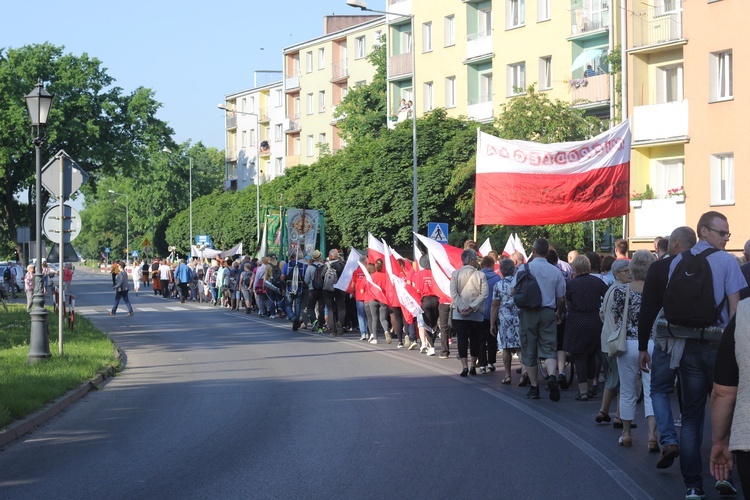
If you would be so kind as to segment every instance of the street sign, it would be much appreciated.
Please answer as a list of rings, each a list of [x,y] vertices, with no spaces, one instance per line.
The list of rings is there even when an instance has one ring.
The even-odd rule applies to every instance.
[[[42,169],[42,184],[55,198],[67,198],[78,190],[82,184],[88,180],[89,176],[69,155],[61,149]],[[60,177],[61,169],[63,169],[62,173],[63,180],[61,192]]]
[[[139,252],[136,250],[135,249],[132,253],[132,257],[137,257],[139,256]]]
[[[152,244],[150,242],[146,237],[143,241],[142,246],[144,247],[148,247]]]
[[[446,223],[428,222],[428,237],[442,243],[448,243],[448,224]]]
[[[211,240],[209,235],[196,235],[196,245],[211,245]]]
[[[108,254],[110,253],[110,249],[109,247],[105,247],[104,251],[107,255]]]
[[[44,215],[42,227],[46,237],[52,241],[59,243],[61,232],[63,237],[63,243],[69,243],[77,237],[81,230],[81,217],[78,211],[68,205],[64,205],[64,209],[63,214],[64,220],[60,221],[60,205],[56,204],[47,210]]]
[[[63,258],[64,262],[78,262],[79,258],[77,253],[70,243],[65,243],[63,247]],[[54,243],[47,257],[47,262],[55,262],[59,261],[59,245],[56,243]]]

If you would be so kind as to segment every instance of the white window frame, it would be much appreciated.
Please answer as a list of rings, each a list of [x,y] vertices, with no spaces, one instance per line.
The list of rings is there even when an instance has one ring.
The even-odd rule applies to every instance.
[[[372,46],[375,47],[379,45],[379,40],[383,33],[382,30],[376,30],[374,33],[374,38]]]
[[[312,93],[307,93],[306,98],[306,114],[309,115],[313,114],[315,109],[314,98],[314,94]]]
[[[480,103],[488,102],[492,102],[493,88],[493,74],[490,70],[489,72],[481,73],[479,76],[480,87],[479,100]]]
[[[731,205],[735,205],[735,181],[734,152],[728,153],[719,153],[711,155],[710,164],[710,202],[711,206]]]
[[[552,74],[552,56],[539,57],[539,90],[548,90],[552,89],[553,85]]]
[[[248,112],[253,113],[255,113],[255,98],[256,97],[252,96],[249,99],[249,105]]]
[[[366,42],[366,38],[364,35],[355,38],[355,60],[365,58],[367,54]]]
[[[422,100],[424,104],[423,107],[423,112],[428,112],[434,110],[434,89],[433,82],[424,82],[423,89]]]
[[[276,102],[276,107],[280,107],[283,106],[283,90],[281,89],[277,89],[275,90]]]
[[[318,92],[318,112],[321,113],[325,112],[326,108],[325,93],[326,95],[325,90],[322,90]]]
[[[679,102],[684,100],[684,70],[682,62],[677,64],[656,67],[657,88],[656,103],[659,104],[671,102]],[[676,91],[676,95],[671,96],[670,83],[675,79],[677,86]]]
[[[422,23],[422,53],[432,52],[432,22]]]
[[[709,70],[710,80],[710,102],[717,102],[733,99],[733,53],[731,49],[723,51],[710,53],[710,66]]]
[[[486,8],[478,11],[479,18],[478,21],[479,34],[485,36],[491,36],[493,24],[492,19],[492,8]]]
[[[456,44],[455,29],[455,15],[444,16],[444,47],[454,46]]]
[[[306,55],[305,60],[306,58],[306,73],[311,73],[313,70],[313,55],[312,51],[307,51],[305,55]]]
[[[519,62],[507,65],[507,95],[508,97],[525,94],[526,88],[526,73],[525,62]],[[520,92],[516,92],[515,88],[521,88]]]
[[[246,111],[247,103],[246,97],[245,99],[244,96],[241,100],[241,111],[244,112]]]
[[[318,51],[318,70],[326,69],[325,68],[325,48],[319,48]]]
[[[456,84],[456,76],[445,77],[445,108],[455,108],[457,99]]]
[[[277,175],[281,175],[284,173],[283,162],[283,157],[276,157],[274,160],[275,167],[276,173]]]
[[[283,123],[279,123],[275,125],[275,137],[274,137],[276,142],[279,142],[283,140],[284,136]]]
[[[311,134],[306,136],[306,148],[307,156],[311,158],[314,154],[314,136]]]
[[[656,196],[662,198],[668,198],[667,194],[669,190],[679,188],[684,186],[684,158],[672,158],[674,159],[655,160],[651,172],[651,185]]]
[[[243,130],[241,136],[241,148],[244,149],[247,147],[247,131]]]
[[[506,0],[506,29],[514,29],[525,25],[525,0]]]
[[[319,133],[318,142],[318,144],[327,144],[327,140],[326,133]]]
[[[413,49],[413,34],[411,30],[405,31],[402,34],[402,45],[403,53],[410,53]]]
[[[654,6],[654,15],[655,17],[667,15],[675,13],[679,13],[681,6],[681,0],[654,0],[653,4]]]
[[[551,20],[551,0],[537,0],[537,22],[542,22]]]

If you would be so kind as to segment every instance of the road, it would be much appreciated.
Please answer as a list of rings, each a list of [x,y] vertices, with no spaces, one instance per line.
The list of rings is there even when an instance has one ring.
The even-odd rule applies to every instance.
[[[678,464],[663,472],[654,468],[659,455],[648,453],[643,408],[639,408],[632,449],[617,446],[618,430],[593,422],[601,400],[575,402],[575,390],[564,391],[560,402],[526,400],[524,388],[501,385],[503,371],[461,379],[459,361],[426,356],[391,345],[362,343],[354,333],[338,339],[302,331],[293,333],[288,323],[203,305],[156,298],[149,288],[132,298],[135,315],[107,316],[113,297],[109,275],[79,269],[74,282],[78,313],[88,317],[123,349],[127,364],[120,374],[38,429],[6,447],[0,454],[0,497],[5,499],[74,498],[432,498],[681,498],[684,494]],[[714,481],[704,474],[710,499]]]

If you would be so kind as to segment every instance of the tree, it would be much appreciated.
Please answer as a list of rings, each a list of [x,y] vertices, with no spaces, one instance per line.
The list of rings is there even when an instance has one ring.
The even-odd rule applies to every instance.
[[[78,56],[63,53],[63,48],[46,43],[25,46],[18,49],[0,49],[0,193],[0,233],[4,246],[0,251],[7,255],[12,251],[9,243],[15,239],[16,229],[23,225],[34,226],[34,209],[32,205],[35,174],[35,160],[24,97],[40,79],[54,98],[46,128],[47,140],[42,149],[43,163],[62,148],[91,175],[93,181],[82,188],[87,195],[96,193],[98,181],[104,176],[115,174],[129,178],[143,160],[141,149],[145,143],[162,142],[174,133],[165,123],[154,117],[161,105],[153,99],[153,92],[142,87],[129,94],[124,94],[122,89],[113,85],[115,80],[107,74],[100,61],[85,54]],[[24,203],[16,197],[28,189],[28,202]],[[51,195],[44,191],[42,204],[47,205]],[[20,255],[20,246],[15,249]]]
[[[380,41],[366,57],[367,61],[371,63],[375,69],[373,79],[369,84],[357,85],[352,88],[337,107],[334,116],[341,135],[349,144],[368,137],[375,138],[380,136],[386,127],[386,103],[387,81],[386,69],[387,51],[384,36],[381,36]]]

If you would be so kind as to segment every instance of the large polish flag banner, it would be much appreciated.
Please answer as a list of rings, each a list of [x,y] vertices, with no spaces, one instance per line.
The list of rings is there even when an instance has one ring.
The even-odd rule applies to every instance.
[[[546,144],[513,140],[504,140],[478,131],[475,203],[475,225],[530,225],[553,224],[587,221],[624,215],[629,212],[629,175],[631,136],[629,120],[587,141]]]

